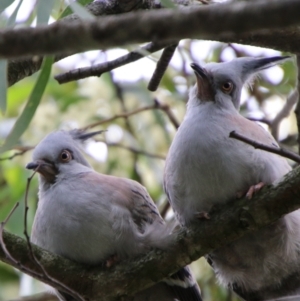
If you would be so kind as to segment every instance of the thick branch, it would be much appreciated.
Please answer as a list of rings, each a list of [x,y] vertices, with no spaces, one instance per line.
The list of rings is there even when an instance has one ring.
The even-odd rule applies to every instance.
[[[200,7],[184,8],[175,10],[171,9],[123,14],[117,17],[103,17],[90,21],[62,22],[36,28],[5,29],[1,31],[0,48],[0,57],[4,58],[23,57],[35,55],[63,54],[123,45],[131,43],[141,43],[151,41],[172,41],[187,38],[194,38],[220,40],[229,39],[237,41],[241,36],[251,32],[265,32],[269,30],[299,25],[300,21],[299,17],[300,5],[299,0],[275,0],[271,1],[258,1],[254,3],[240,2]]]
[[[275,186],[271,185],[263,188],[250,202],[246,199],[237,200],[219,208],[210,213],[210,220],[198,221],[188,229],[181,229],[178,234],[174,234],[174,240],[166,250],[153,250],[143,257],[130,261],[124,261],[112,268],[94,267],[85,267],[55,255],[36,247],[33,248],[37,258],[51,276],[64,283],[69,287],[75,289],[84,297],[94,300],[100,299],[104,300],[113,300],[117,297],[128,294],[132,294],[174,272],[180,268],[217,248],[229,243],[254,230],[259,229],[273,222],[282,216],[299,208],[300,204],[300,168],[296,168],[284,177],[282,181]],[[12,256],[20,261],[25,266],[33,270],[39,271],[28,255],[28,247],[25,240],[4,231],[4,238],[6,245]],[[9,262],[2,251],[0,248],[0,261]]]
[[[219,41],[224,42],[231,42],[243,44],[248,45],[263,47],[294,53],[298,53],[300,46],[300,32],[299,27],[288,27],[290,28],[275,29],[262,31],[256,33],[242,34],[235,38],[230,37],[224,38],[220,38]]]
[[[149,0],[145,1],[141,0],[125,0],[127,1],[112,0],[108,1],[104,0],[98,0],[93,2],[86,6],[86,9],[92,14],[96,16],[101,16],[105,15],[118,14],[128,12],[135,9],[148,9],[153,7],[153,1]],[[39,70],[42,62],[42,57],[32,57],[34,58],[24,60],[18,59],[10,61],[8,67],[8,85],[10,86],[17,82],[25,77],[29,76]],[[55,22],[61,26],[65,23],[69,23],[72,24],[72,21],[78,20],[79,18],[75,13]],[[66,55],[57,56],[55,60],[58,61],[69,54],[64,54]]]
[[[20,297],[16,299],[8,300],[11,301],[59,301],[57,297],[55,295],[48,293],[42,293],[38,294],[29,296]]]

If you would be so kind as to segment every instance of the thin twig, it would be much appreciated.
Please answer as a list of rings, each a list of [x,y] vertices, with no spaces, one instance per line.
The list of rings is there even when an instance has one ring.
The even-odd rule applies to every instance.
[[[124,97],[124,92],[122,86],[116,81],[115,80],[112,72],[109,72],[113,86],[114,86],[117,98],[119,100],[123,114],[126,114],[128,111],[126,105],[126,103]],[[133,158],[132,170],[133,174],[137,181],[144,185],[143,178],[138,167],[138,154],[132,152],[132,160]],[[130,119],[127,117],[124,118],[125,124],[125,128],[130,135],[136,139],[137,137],[135,130],[131,123]]]
[[[8,260],[22,271],[25,272],[29,270],[25,267],[17,260],[11,255],[7,248],[3,238],[3,234],[4,228],[7,223],[16,209],[19,205],[19,202],[17,202],[12,209],[6,218],[0,225],[0,245]],[[38,273],[34,271],[31,271],[32,275],[41,278],[41,275]]]
[[[162,155],[150,153],[145,151],[134,148],[133,147],[124,145],[120,143],[113,143],[105,142],[107,141],[100,139],[95,140],[101,142],[102,142],[106,144],[109,147],[116,147],[120,148],[125,149],[136,154],[146,156],[151,158],[165,160],[166,157]]]
[[[291,134],[286,137],[280,141],[281,144],[293,147],[293,146],[297,145],[298,133],[294,133],[296,134]]]
[[[60,84],[66,83],[72,81],[94,76],[100,77],[104,73],[125,65],[143,58],[147,56],[148,54],[153,53],[162,49],[169,44],[163,43],[154,43],[152,42],[138,49],[118,58],[114,60],[99,64],[89,67],[80,68],[61,74],[55,76],[55,78],[58,82]]]
[[[162,208],[160,212],[161,216],[164,218],[165,218],[168,211],[170,207],[170,204],[168,200],[166,200],[166,202]]]
[[[8,300],[11,301],[59,301],[59,299],[55,295],[50,293],[44,292],[45,293],[34,294],[36,295],[25,296],[14,299]]]
[[[297,103],[298,99],[298,90],[296,89],[288,96],[285,104],[276,116],[271,122],[270,126],[273,137],[278,141],[278,138],[279,126],[283,119],[289,116],[295,104]]]
[[[24,234],[28,244],[29,249],[29,253],[32,259],[34,258],[34,257],[30,241],[30,238],[28,234],[27,227],[27,215],[29,207],[28,206],[28,195],[29,191],[30,183],[32,179],[36,173],[38,168],[33,172],[33,174],[27,179],[27,183],[25,193],[24,204],[25,202],[24,217],[24,229],[23,234]]]
[[[75,291],[63,284],[62,282],[58,281],[49,275],[42,264],[39,261],[34,254],[28,233],[27,228],[27,215],[29,207],[28,206],[28,195],[30,184],[32,179],[38,170],[39,168],[38,166],[33,173],[27,180],[27,184],[26,188],[24,201],[25,205],[24,216],[24,234],[26,239],[29,252],[29,255],[33,262],[41,269],[43,276],[65,292],[77,300],[85,301],[83,297],[82,297]]]
[[[148,85],[148,90],[152,91],[152,92],[156,91],[167,68],[171,60],[178,45],[178,42],[176,43],[166,47],[163,51],[162,55],[157,63],[156,68],[152,76]]]
[[[180,124],[172,112],[168,104],[161,104],[156,98],[153,105],[145,106],[137,109],[130,112],[118,114],[106,119],[98,121],[87,126],[83,128],[83,130],[87,130],[94,127],[113,121],[119,118],[127,118],[133,115],[135,115],[142,112],[150,110],[157,109],[164,111],[167,115],[171,122],[174,126],[177,130],[178,129]]]
[[[7,258],[13,263],[18,266],[21,264],[17,261],[17,260],[13,258],[6,247],[6,245],[3,238],[3,234],[4,228],[7,223],[14,212],[19,205],[19,202],[17,202],[12,209],[8,215],[5,219],[5,220],[0,223],[0,244]]]
[[[183,45],[178,45],[177,50],[182,62],[180,71],[182,76],[186,78],[188,78],[189,74],[190,74],[187,70],[187,61],[186,54],[187,54],[192,62],[198,60],[193,60],[192,57],[191,53],[188,53],[192,50],[191,49],[187,50],[185,49],[186,47],[184,46],[192,41],[189,40],[189,42],[185,42],[185,45],[181,46]]]
[[[295,111],[296,118],[297,122],[298,132],[298,152],[300,155],[300,103],[299,99],[300,91],[300,55],[298,55],[296,56],[297,68],[297,79],[296,88],[298,91],[298,102]]]
[[[263,150],[276,154],[280,155],[280,156],[288,158],[298,163],[300,163],[300,156],[297,154],[285,149],[277,147],[273,147],[263,144],[239,134],[234,131],[232,131],[231,133],[230,131],[229,137],[232,138],[239,140],[248,144],[254,147],[254,148]]]
[[[13,155],[6,157],[4,157],[0,158],[0,162],[1,161],[11,160],[18,156],[20,156],[27,152],[28,151],[34,148],[35,147],[27,147],[22,150],[13,154]]]

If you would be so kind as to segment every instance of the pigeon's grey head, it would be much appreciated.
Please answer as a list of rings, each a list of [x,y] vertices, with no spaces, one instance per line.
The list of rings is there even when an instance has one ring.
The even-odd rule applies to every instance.
[[[227,106],[233,104],[236,109],[239,109],[241,93],[244,84],[250,81],[252,77],[260,71],[275,65],[289,58],[289,56],[274,56],[276,57],[262,58],[256,58],[244,57],[235,59],[229,62],[221,63],[210,63],[202,67],[195,63],[190,64],[196,75],[197,82],[190,95],[191,106],[201,103],[213,101],[222,106]]]
[[[91,167],[81,153],[81,146],[84,141],[93,136],[104,131],[88,133],[84,131],[75,129],[70,131],[59,131],[53,132],[46,136],[35,148],[33,154],[33,161],[27,164],[26,168],[29,169],[36,170],[41,176],[42,180],[48,183],[54,183],[57,175],[68,165],[80,164],[87,167]]]

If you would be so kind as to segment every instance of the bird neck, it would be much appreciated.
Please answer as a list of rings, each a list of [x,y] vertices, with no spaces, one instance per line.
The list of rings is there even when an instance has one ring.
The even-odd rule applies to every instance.
[[[55,182],[53,183],[51,183],[45,179],[45,177],[41,175],[39,175],[39,190],[42,191],[46,191],[51,188],[51,186],[55,184]]]
[[[198,120],[199,116],[203,116],[203,119],[207,119],[211,118],[220,114],[222,115],[226,114],[227,115],[235,115],[240,113],[238,111],[230,100],[228,103],[224,102],[219,102],[217,99],[213,101],[208,101],[202,102],[201,100],[197,99],[193,98],[195,99],[190,99],[187,106],[187,110],[185,118],[190,119],[190,118],[194,119],[194,118]]]

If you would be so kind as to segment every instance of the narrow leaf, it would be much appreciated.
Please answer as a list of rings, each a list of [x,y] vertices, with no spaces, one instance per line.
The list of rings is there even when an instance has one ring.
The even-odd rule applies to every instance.
[[[42,66],[40,74],[28,100],[28,101],[23,111],[17,120],[12,130],[8,136],[4,144],[0,148],[0,153],[8,150],[15,146],[21,136],[27,128],[34,115],[37,108],[40,102],[50,76],[52,66],[54,59],[53,57],[45,57]]]
[[[14,25],[15,25],[17,15],[20,7],[23,1],[24,0],[20,0],[17,6],[12,14],[9,18],[7,22],[6,27],[10,27]]]
[[[0,3],[0,13],[1,13],[9,6],[15,1],[13,0],[1,0]]]
[[[60,19],[61,19],[73,13],[73,11],[71,7],[72,6],[68,6],[62,13],[59,18]],[[78,0],[77,3],[82,4],[80,5],[85,6],[90,3],[94,1],[92,0]]]
[[[3,112],[1,113],[5,113],[6,109],[7,97],[7,60],[0,60],[0,110]]]
[[[176,8],[176,6],[172,0],[161,0],[161,5],[162,3],[163,7],[168,8]]]
[[[81,19],[90,20],[92,20],[96,17],[89,12],[80,4],[79,4],[76,2],[71,2],[70,4],[71,8],[75,14],[76,13]]]
[[[46,24],[48,24],[49,18],[54,5],[54,0],[47,0],[49,1],[42,0],[38,0],[37,5],[37,25]]]

